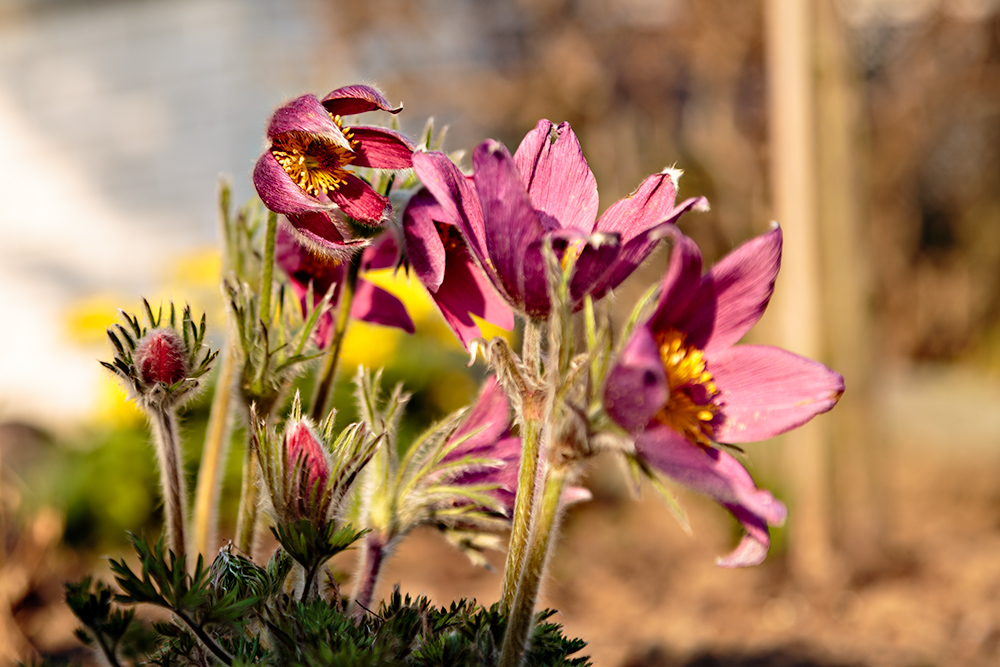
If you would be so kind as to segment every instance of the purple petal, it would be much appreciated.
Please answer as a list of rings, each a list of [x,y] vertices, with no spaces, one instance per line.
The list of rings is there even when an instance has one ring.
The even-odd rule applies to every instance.
[[[614,264],[622,250],[617,235],[603,235],[589,239],[583,247],[577,259],[571,279],[570,292],[573,298],[575,308],[579,308],[585,295],[591,292],[593,288],[607,272],[609,266]]]
[[[604,405],[609,416],[627,431],[634,434],[643,430],[654,416],[668,402],[670,391],[663,362],[657,345],[650,330],[646,327],[639,327],[622,351],[608,376],[605,388]]]
[[[715,430],[714,439],[719,442],[740,443],[764,440],[801,425],[816,415],[829,410],[835,405],[844,389],[843,377],[822,364],[775,347],[751,345],[743,345],[706,355],[707,369],[712,375],[720,394],[717,400],[721,403],[724,420]]]
[[[484,456],[492,456],[491,452],[498,439],[502,437],[510,427],[511,417],[511,408],[506,395],[493,375],[486,380],[475,404],[449,439],[451,443],[463,437],[469,436],[444,457],[444,461],[452,461],[467,455]]]
[[[749,474],[738,461],[726,452],[692,443],[667,426],[656,425],[640,434],[636,441],[636,450],[653,467],[675,481],[695,491],[708,495],[727,508],[743,525],[748,534],[730,556],[719,561],[720,565],[730,567],[754,565],[762,561],[770,544],[766,526],[783,524],[787,514],[785,506],[768,491],[758,489]]]
[[[739,341],[760,319],[771,296],[780,265],[782,236],[780,228],[776,228],[745,243],[720,260],[703,278],[699,289],[688,307],[689,313],[677,325],[688,334],[687,342],[710,352],[726,349]]]
[[[457,226],[468,244],[471,251],[483,267],[489,266],[489,259],[486,249],[485,233],[482,209],[472,180],[465,176],[447,156],[440,152],[418,153],[413,156],[414,169],[418,177],[431,193],[440,205],[445,216],[443,221]]]
[[[414,324],[402,302],[395,296],[383,289],[363,279],[359,279],[353,301],[351,305],[351,317],[365,322],[398,328],[412,334],[415,330]]]
[[[514,298],[515,303],[523,303],[526,280],[535,290],[538,281],[535,275],[528,276],[521,270],[532,243],[542,238],[544,230],[524,188],[518,169],[504,146],[498,142],[490,140],[482,143],[474,150],[473,161],[475,170],[474,179],[483,214],[486,244],[490,260],[507,294]]]
[[[277,109],[271,118],[267,131],[267,136],[270,140],[281,134],[289,132],[301,132],[320,136],[344,147],[350,147],[342,132],[314,95],[308,94],[297,98]]]
[[[330,114],[344,116],[357,114],[375,110],[381,110],[395,114],[402,110],[402,106],[398,107],[392,107],[381,93],[375,88],[364,85],[353,85],[335,89],[323,98],[322,104]]]
[[[380,225],[387,219],[391,211],[391,206],[387,198],[375,192],[365,181],[350,173],[345,173],[343,177],[345,182],[336,189],[328,193],[331,200],[348,216],[354,220],[367,225]]]
[[[405,210],[402,223],[404,243],[408,260],[419,280],[432,292],[436,292],[444,280],[446,258],[444,245],[434,220],[444,221],[443,210],[429,190],[423,188],[411,198]]]
[[[700,250],[692,240],[678,232],[674,234],[674,243],[667,272],[661,284],[662,290],[655,310],[649,321],[649,326],[656,331],[662,331],[676,327],[679,320],[687,314],[689,305],[697,291],[701,281],[702,261]]]
[[[261,155],[254,168],[253,180],[256,191],[267,208],[278,213],[290,216],[334,209],[333,203],[325,203],[309,195],[291,179],[268,149]]]
[[[612,205],[600,218],[596,226],[596,231],[620,233],[623,245],[639,234],[662,222],[669,217],[674,208],[676,193],[676,185],[670,172],[666,171],[647,177],[639,186],[636,191]]]
[[[363,238],[346,240],[342,232],[329,213],[323,212],[308,212],[301,215],[287,215],[287,220],[295,231],[299,240],[311,249],[339,260],[348,260],[356,252],[366,247],[371,243],[370,239]]]
[[[591,294],[596,298],[601,298],[610,290],[615,288],[630,276],[634,271],[649,255],[663,238],[673,238],[680,233],[676,228],[676,224],[681,215],[690,210],[707,206],[707,201],[703,198],[694,198],[685,201],[671,210],[669,216],[655,225],[637,234],[623,244],[617,259],[608,270],[591,288]],[[600,230],[600,221],[597,226]]]
[[[464,246],[448,252],[444,278],[437,290],[430,290],[432,298],[448,324],[466,349],[472,340],[482,335],[479,325],[470,315],[474,315],[507,330],[514,329],[514,314],[504,299],[497,294],[489,280],[472,259]]]
[[[360,167],[368,167],[382,169],[404,169],[412,167],[412,156],[414,147],[411,141],[402,134],[389,129],[377,127],[361,127],[353,126],[349,129],[353,136],[352,147],[356,157],[351,164]]]
[[[361,264],[360,271],[368,271],[398,267],[400,252],[397,240],[392,230],[387,230],[377,237],[370,247],[365,249]]]
[[[584,157],[577,137],[568,124],[564,122],[557,127],[544,118],[522,141],[513,158],[531,202],[545,229],[573,228],[588,234],[593,231],[599,204],[596,180]]]

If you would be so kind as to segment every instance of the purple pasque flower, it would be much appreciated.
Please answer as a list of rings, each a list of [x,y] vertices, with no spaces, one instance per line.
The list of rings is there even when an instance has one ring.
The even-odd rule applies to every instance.
[[[731,568],[762,562],[770,545],[768,525],[780,525],[786,517],[786,507],[768,492],[757,488],[749,474],[735,458],[712,443],[738,444],[766,439],[802,425],[816,415],[833,408],[844,389],[843,377],[823,365],[778,348],[758,345],[735,345],[762,316],[773,290],[780,263],[782,235],[779,227],[738,247],[702,276],[702,255],[693,241],[678,233],[655,313],[632,334],[608,376],[604,396],[605,411],[634,437],[636,452],[652,467],[685,486],[715,498],[742,523],[747,533],[734,552],[718,563]]]
[[[567,122],[556,126],[542,119],[521,143],[513,158],[501,143],[490,140],[478,145],[473,154],[474,175],[467,177],[442,152],[414,153],[413,162],[417,175],[440,204],[448,220],[459,228],[473,256],[508,302],[530,317],[545,318],[550,308],[543,246],[549,241],[561,262],[576,259],[570,289],[574,308],[580,308],[587,293],[598,299],[622,282],[649,255],[666,230],[688,209],[707,206],[704,198],[690,199],[675,207],[677,172],[669,170],[647,177],[634,193],[613,205],[598,219],[597,183],[584,157],[577,138]]]
[[[271,144],[257,161],[253,175],[254,186],[267,208],[286,217],[303,238],[331,253],[342,255],[368,243],[363,239],[356,239],[346,220],[332,212],[338,209],[348,218],[368,226],[380,226],[388,218],[391,208],[388,198],[378,193],[348,167],[366,167],[378,169],[403,169],[412,166],[413,143],[400,133],[382,127],[346,126],[341,117],[376,110],[398,113],[377,90],[368,86],[356,85],[334,90],[321,100],[310,94],[301,96],[282,106],[273,115],[266,133]]]
[[[316,252],[299,242],[297,237],[286,224],[280,222],[276,230],[275,249],[275,262],[288,276],[292,287],[302,306],[303,313],[320,303],[328,291],[332,288],[331,308],[320,316],[314,334],[317,346],[324,350],[331,342],[334,330],[334,316],[342,291],[342,285],[347,273],[346,261]],[[351,317],[366,322],[399,328],[411,334],[415,331],[415,326],[404,305],[397,297],[359,276],[351,306]],[[360,272],[394,266],[398,252],[392,234],[382,234],[372,245],[365,249],[361,261]],[[306,304],[311,283],[314,303]]]
[[[422,188],[410,200],[404,212],[402,223],[404,254],[417,277],[425,286],[446,321],[465,348],[476,338],[482,335],[479,326],[471,316],[474,315],[509,331],[514,327],[513,313],[491,285],[489,279],[476,264],[458,228],[447,221],[448,217],[428,190]]]
[[[485,382],[476,403],[464,417],[462,421],[446,442],[445,447],[451,447],[442,458],[442,464],[458,463],[466,457],[485,462],[480,464],[462,466],[459,473],[449,483],[458,486],[496,486],[489,492],[498,502],[505,516],[509,517],[513,510],[516,491],[521,447],[520,438],[511,435],[511,411],[508,398],[494,376],[490,376]]]

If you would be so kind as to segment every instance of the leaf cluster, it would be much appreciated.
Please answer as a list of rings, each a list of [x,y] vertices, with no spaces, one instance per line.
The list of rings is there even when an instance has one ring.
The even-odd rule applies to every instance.
[[[507,622],[497,603],[488,609],[465,599],[437,608],[426,597],[403,596],[397,588],[375,611],[358,618],[347,612],[343,599],[314,596],[304,602],[285,593],[291,561],[282,549],[265,569],[225,547],[208,569],[199,557],[192,574],[186,573],[184,558],[176,558],[159,543],[151,545],[142,537],[130,536],[141,566],[136,573],[122,559],[110,562],[121,592],[116,594],[108,585],[88,579],[67,586],[67,602],[83,624],[79,637],[100,649],[111,666],[143,663],[163,666],[206,665],[384,666],[395,665],[429,666],[433,665],[496,666]],[[582,640],[565,638],[561,626],[550,621],[553,610],[540,611],[524,664],[530,666],[589,666],[587,657],[574,656],[586,646]],[[145,626],[135,620],[134,604],[149,603],[172,612],[172,619]],[[345,547],[360,535],[344,528],[329,540]]]

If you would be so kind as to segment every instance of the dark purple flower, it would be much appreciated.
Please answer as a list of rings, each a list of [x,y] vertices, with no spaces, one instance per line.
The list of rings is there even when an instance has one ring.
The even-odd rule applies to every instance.
[[[448,324],[465,348],[475,338],[481,336],[481,331],[472,314],[509,331],[515,325],[512,311],[495,291],[486,275],[476,265],[458,228],[449,222],[440,205],[426,189],[421,189],[409,202],[403,216],[403,238],[404,252],[413,271],[425,286]]]
[[[253,173],[254,184],[261,199],[269,209],[286,216],[303,238],[332,254],[343,255],[367,243],[364,239],[356,239],[345,219],[331,212],[338,210],[351,219],[369,226],[380,226],[388,218],[391,208],[388,199],[375,191],[348,167],[368,167],[378,169],[403,169],[411,166],[413,146],[409,139],[387,128],[344,125],[340,117],[375,110],[397,113],[402,108],[393,108],[377,90],[367,86],[350,86],[334,90],[321,101],[313,95],[304,95],[279,108],[272,117],[267,132],[270,145],[258,160]]]
[[[531,317],[543,318],[549,313],[549,301],[543,246],[549,241],[562,262],[574,255],[576,263],[570,286],[574,308],[580,308],[587,293],[598,299],[622,282],[648,256],[665,232],[686,210],[707,205],[702,198],[690,199],[675,207],[676,173],[669,170],[648,177],[633,194],[617,202],[597,220],[598,200],[596,181],[582,153],[576,136],[566,122],[556,126],[544,119],[525,138],[512,158],[502,144],[491,140],[479,145],[473,153],[474,175],[468,178],[443,153],[416,153],[413,157],[414,168],[423,183],[439,202],[448,221],[458,226],[473,256],[508,302]]]
[[[288,226],[282,223],[278,225],[276,234],[275,259],[277,264],[289,277],[292,287],[300,301],[304,313],[308,310],[307,297],[310,284],[313,292],[313,308],[317,305],[332,287],[331,309],[321,315],[314,334],[319,348],[326,348],[331,342],[334,327],[333,314],[336,310],[347,268],[345,261],[314,252],[300,243]],[[399,328],[409,333],[415,332],[414,324],[402,302],[395,296],[359,276],[351,308],[351,317],[366,322]],[[398,252],[395,241],[391,234],[384,234],[365,250],[361,260],[361,272],[394,266]]]
[[[821,364],[775,347],[736,344],[761,317],[770,298],[780,263],[782,235],[778,228],[741,245],[703,276],[700,249],[689,239],[678,233],[655,313],[630,338],[609,375],[603,400],[608,414],[634,436],[637,453],[653,467],[682,484],[710,496],[727,508],[747,530],[739,547],[719,564],[732,567],[761,563],[770,545],[768,526],[782,524],[787,509],[768,492],[757,488],[749,474],[730,454],[713,446],[713,442],[735,444],[762,440],[793,429],[834,406],[844,388],[843,377]]]

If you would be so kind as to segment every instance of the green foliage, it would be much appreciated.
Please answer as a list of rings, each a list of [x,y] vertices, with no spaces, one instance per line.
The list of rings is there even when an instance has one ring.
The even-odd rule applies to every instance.
[[[451,665],[475,667],[496,665],[507,620],[497,604],[487,609],[465,599],[439,608],[426,598],[403,596],[398,589],[373,612],[357,618],[347,611],[343,600],[314,596],[304,602],[288,594],[292,560],[282,548],[265,568],[228,549],[223,549],[207,569],[200,558],[189,574],[183,558],[177,558],[159,542],[151,545],[142,537],[130,536],[140,564],[136,573],[122,559],[110,562],[121,592],[116,595],[108,585],[88,579],[67,586],[67,601],[84,626],[78,633],[87,643],[99,647],[110,665],[146,663],[163,667],[216,664],[314,667],[327,666]],[[563,637],[561,626],[549,621],[554,611],[540,611],[524,664],[533,667],[560,665],[582,667],[590,664],[586,657],[572,657],[585,647],[585,641]],[[172,619],[147,625],[135,620],[134,604],[151,604],[171,611]],[[347,526],[327,536],[329,544],[345,547],[362,535]]]

